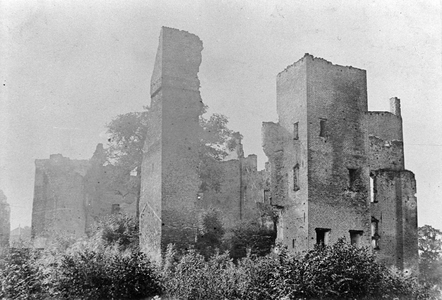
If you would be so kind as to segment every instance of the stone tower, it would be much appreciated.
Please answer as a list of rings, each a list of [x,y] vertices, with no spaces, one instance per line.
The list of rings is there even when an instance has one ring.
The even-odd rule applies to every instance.
[[[196,213],[195,209],[200,183],[198,170],[199,126],[199,119],[203,106],[199,91],[200,83],[197,75],[201,61],[202,42],[197,36],[184,31],[163,27],[160,34],[159,43],[155,64],[151,80],[151,104],[149,112],[148,129],[142,166],[142,177],[140,203],[140,245],[143,251],[147,253],[157,260],[161,259],[161,252],[170,242],[183,246],[195,240],[196,230]]]
[[[334,243],[342,237],[359,246],[372,246],[378,253],[379,259],[402,269],[417,270],[417,224],[414,174],[404,170],[402,128],[399,100],[392,100],[392,112],[368,112],[366,74],[365,70],[335,65],[322,59],[307,54],[301,59],[277,75],[277,110],[279,117],[279,124],[268,122],[263,124],[263,141],[264,151],[269,158],[271,173],[271,194],[272,204],[281,209],[278,227],[278,238],[294,252],[310,249],[316,244]]]

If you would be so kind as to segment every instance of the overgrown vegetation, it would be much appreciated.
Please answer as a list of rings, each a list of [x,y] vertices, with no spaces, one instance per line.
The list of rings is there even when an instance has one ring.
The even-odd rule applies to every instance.
[[[431,290],[420,285],[415,277],[405,276],[378,263],[367,248],[357,248],[340,239],[335,245],[319,247],[298,256],[289,255],[283,246],[277,245],[271,252],[268,241],[257,236],[266,236],[266,230],[257,231],[258,225],[239,226],[232,230],[223,231],[218,212],[211,210],[201,214],[198,237],[193,249],[184,251],[169,245],[161,266],[155,266],[138,250],[137,229],[136,223],[130,218],[120,215],[109,217],[102,221],[91,237],[81,241],[60,240],[58,245],[42,252],[34,251],[13,252],[1,261],[1,299],[143,299],[147,297],[159,296],[165,299],[305,299],[429,299]],[[219,252],[214,245],[225,247],[227,233],[233,236],[229,240],[241,251],[240,255],[227,252]]]

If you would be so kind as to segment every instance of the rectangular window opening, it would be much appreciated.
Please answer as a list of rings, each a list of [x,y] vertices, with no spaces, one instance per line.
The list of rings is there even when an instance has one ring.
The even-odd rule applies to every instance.
[[[373,173],[371,173],[370,176],[370,199],[371,203],[376,203],[378,202],[376,196],[376,179]]]
[[[315,229],[316,233],[316,244],[320,246],[328,245],[329,244],[330,236],[331,229],[321,228],[317,228]]]
[[[360,247],[363,233],[363,231],[350,230],[350,238],[351,244],[357,247]]]
[[[319,136],[322,137],[326,137],[326,119],[320,119],[320,131]]]
[[[295,246],[295,239],[292,239],[292,247],[294,250]]]
[[[356,184],[358,176],[358,169],[352,168],[348,168],[348,186],[349,190],[353,191],[357,191]]]
[[[297,123],[294,123],[293,134],[293,138],[294,140],[298,140],[299,138],[298,130],[298,126],[299,122],[295,122]]]
[[[379,220],[378,220],[374,217],[372,217],[371,220],[371,230],[372,248],[375,250],[379,250],[379,241],[380,237],[379,232]]]
[[[300,189],[299,182],[299,164],[296,164],[294,168],[293,169],[293,189],[294,191],[298,191]]]

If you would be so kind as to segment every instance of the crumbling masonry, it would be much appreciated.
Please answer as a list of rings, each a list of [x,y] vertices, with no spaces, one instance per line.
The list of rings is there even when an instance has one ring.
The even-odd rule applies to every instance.
[[[367,109],[366,71],[360,69],[335,65],[322,59],[306,54],[302,59],[287,68],[277,76],[277,108],[279,123],[263,123],[264,150],[269,159],[271,172],[271,204],[281,209],[277,236],[292,252],[310,249],[316,244],[335,243],[339,237],[345,237],[354,244],[362,246],[372,246],[379,260],[407,271],[415,272],[418,268],[416,186],[414,174],[404,169],[402,122],[399,98],[390,99],[391,107],[390,112],[372,112]]]
[[[156,60],[151,82],[151,106],[142,172],[140,211],[141,248],[158,261],[167,243],[184,245],[193,241],[196,234],[196,216],[199,208],[216,207],[224,211],[228,225],[242,221],[245,216],[250,219],[258,216],[256,206],[268,203],[278,210],[277,239],[285,244],[292,253],[312,249],[315,244],[330,244],[343,237],[357,246],[371,246],[380,261],[414,273],[418,269],[416,187],[413,173],[404,169],[402,122],[399,99],[391,98],[391,112],[369,112],[367,107],[366,71],[356,68],[339,66],[307,54],[277,76],[277,101],[278,123],[263,122],[263,148],[269,160],[265,171],[256,171],[256,156],[244,157],[240,148],[236,160],[223,162],[225,179],[220,190],[203,192],[199,190],[201,183],[198,173],[198,119],[202,106],[197,75],[201,61],[202,42],[196,35],[170,28],[162,28]]]
[[[130,193],[125,186],[116,185],[114,179],[119,173],[119,169],[111,165],[104,165],[105,157],[103,145],[99,144],[91,160],[72,160],[59,154],[51,155],[49,159],[38,159],[34,162],[36,167],[32,216],[32,237],[34,246],[38,248],[44,248],[51,244],[53,239],[61,236],[78,238],[83,237],[100,217],[121,211],[129,215],[136,215],[136,193]]]

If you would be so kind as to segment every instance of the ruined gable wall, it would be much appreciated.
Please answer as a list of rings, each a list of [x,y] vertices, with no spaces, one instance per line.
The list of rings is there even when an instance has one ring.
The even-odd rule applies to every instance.
[[[350,230],[363,231],[361,245],[370,245],[371,240],[368,195],[369,172],[367,164],[366,141],[366,134],[363,114],[367,109],[366,70],[334,65],[325,60],[307,56],[307,76],[308,120],[309,200],[309,249],[316,243],[316,228],[322,228],[331,229],[329,243],[335,243],[339,237],[344,237],[350,241]],[[350,179],[350,169],[354,169],[354,181]]]
[[[184,31],[163,27],[160,36],[160,44],[151,83],[151,91],[152,103],[151,111],[152,119],[149,124],[147,139],[149,141],[145,148],[146,154],[143,160],[142,183],[140,206],[141,246],[143,250],[150,253],[155,259],[159,260],[161,249],[165,248],[168,243],[175,243],[184,245],[194,240],[196,229],[196,221],[195,206],[200,183],[198,171],[199,117],[203,107],[199,91],[199,80],[197,75],[201,61],[202,41],[196,36]],[[151,173],[149,167],[158,164],[157,168]],[[148,137],[154,137],[151,142]]]

